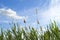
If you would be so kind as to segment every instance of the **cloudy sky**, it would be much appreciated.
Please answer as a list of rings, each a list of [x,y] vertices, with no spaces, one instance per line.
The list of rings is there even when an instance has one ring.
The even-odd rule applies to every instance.
[[[24,25],[23,20],[26,19],[27,23],[27,25],[36,26],[37,25],[36,22],[38,16],[38,19],[40,23],[41,27],[42,26],[49,24],[49,23],[51,20],[55,20],[56,22],[60,22],[60,0],[0,0],[0,26],[4,28],[9,28],[9,23],[12,23],[12,20],[14,22],[18,22],[19,24],[23,26]],[[37,16],[36,14],[36,8],[37,10]]]

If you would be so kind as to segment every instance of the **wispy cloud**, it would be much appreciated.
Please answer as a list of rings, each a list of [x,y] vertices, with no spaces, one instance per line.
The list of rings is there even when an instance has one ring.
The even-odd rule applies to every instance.
[[[26,17],[22,16],[18,16],[16,12],[17,11],[15,11],[11,9],[0,8],[0,14],[1,14],[8,17],[15,19],[24,19]]]
[[[48,24],[50,22],[50,18],[51,20],[54,20],[58,22],[60,21],[60,0],[52,0],[49,2],[50,3],[47,9],[43,9],[44,8],[40,9],[39,5],[38,7],[35,7],[24,11],[24,12],[21,13],[26,13],[27,14],[29,13],[29,14],[35,14],[37,12],[35,11],[36,10],[36,8],[38,8],[38,17],[39,17],[40,23],[41,25]],[[33,17],[32,21],[35,18],[31,15]],[[46,4],[45,4],[46,5]],[[47,7],[47,6],[46,7]]]
[[[51,4],[49,8],[48,7],[48,11],[47,9],[46,11],[42,13],[42,16],[43,20],[51,19],[52,20],[59,21],[60,19],[60,0],[51,0]]]

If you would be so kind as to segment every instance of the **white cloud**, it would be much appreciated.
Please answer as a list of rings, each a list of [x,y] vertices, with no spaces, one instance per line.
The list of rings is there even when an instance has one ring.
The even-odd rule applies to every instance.
[[[51,4],[49,8],[47,9],[49,10],[44,11],[46,12],[43,12],[41,16],[42,16],[43,20],[48,20],[49,19],[57,21],[60,21],[60,2],[59,4],[60,0],[51,0]],[[53,1],[53,2],[52,3],[52,1]]]
[[[58,21],[56,22],[60,22],[60,0],[51,0],[50,4],[49,5],[48,9],[42,10],[41,11],[40,7],[38,7],[32,8],[28,10],[24,10],[26,11],[22,13],[28,13],[32,14],[36,12],[35,9],[38,8],[38,16],[40,19],[40,23],[41,25],[48,24],[50,22],[50,18],[52,20]]]
[[[15,19],[24,19],[26,17],[22,16],[18,16],[16,12],[17,11],[15,11],[11,9],[0,8],[0,14],[1,14],[8,17]]]

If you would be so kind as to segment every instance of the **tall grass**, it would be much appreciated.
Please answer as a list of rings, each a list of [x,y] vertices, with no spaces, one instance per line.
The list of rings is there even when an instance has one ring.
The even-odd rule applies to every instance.
[[[45,31],[44,32],[42,31],[42,27],[40,27],[41,30],[39,31],[34,28],[30,28],[29,26],[28,28],[26,27],[26,28],[21,28],[19,25],[18,28],[16,27],[15,23],[14,26],[11,28],[11,30],[7,30],[5,31],[2,29],[0,31],[2,32],[0,32],[0,40],[60,40],[60,30],[59,30],[59,27],[57,26],[55,21],[48,26],[46,31]],[[42,34],[41,32],[43,32]],[[27,29],[26,28],[27,28]],[[25,29],[26,29],[26,30]],[[40,31],[41,31],[41,32]],[[39,34],[40,33],[40,34]]]

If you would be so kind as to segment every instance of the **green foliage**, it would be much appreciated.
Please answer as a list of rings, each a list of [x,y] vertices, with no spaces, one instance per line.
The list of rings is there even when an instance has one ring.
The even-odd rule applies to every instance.
[[[30,28],[30,26],[29,26],[29,31],[28,28],[26,27],[26,30],[24,28],[20,28],[19,26],[17,26],[14,24],[14,26],[11,28],[11,30],[3,31],[3,29],[2,28],[0,33],[0,40],[60,40],[60,30],[59,30],[59,27],[57,25],[55,21],[48,26],[46,31],[43,32],[43,30],[42,30],[43,28],[42,27],[40,28],[41,29],[41,32],[37,30],[35,28]],[[42,31],[43,33],[41,34]],[[39,34],[40,33],[40,34]]]
[[[0,40],[3,40],[4,36],[3,30],[1,29]]]
[[[37,32],[33,27],[30,31],[30,39],[33,40],[38,40],[38,36]]]

